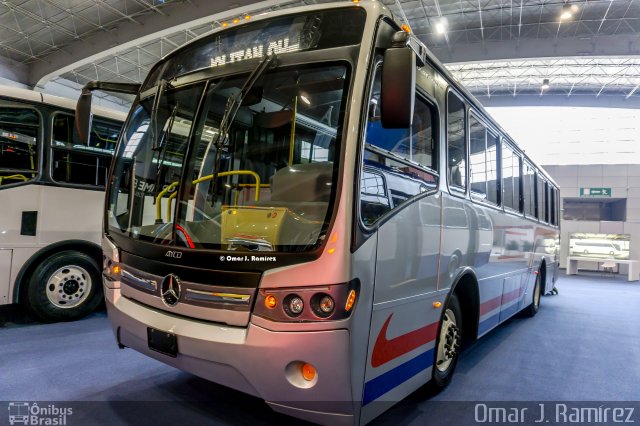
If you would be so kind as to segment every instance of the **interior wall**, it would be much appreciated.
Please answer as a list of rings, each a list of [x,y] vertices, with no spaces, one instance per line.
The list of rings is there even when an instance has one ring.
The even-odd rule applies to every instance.
[[[631,235],[630,250],[630,259],[640,260],[640,164],[621,165],[549,165],[543,166],[560,187],[561,205],[562,210],[562,198],[580,198],[580,188],[612,188],[611,198],[626,198],[626,220],[618,222],[584,221],[571,221],[562,219],[561,211],[561,223],[560,266],[566,269],[568,252],[568,235],[576,232],[599,233],[614,233],[627,234]],[[595,269],[596,264],[592,262],[579,262],[579,269]],[[627,265],[620,265],[620,274],[627,274]],[[610,197],[601,197],[606,200]]]

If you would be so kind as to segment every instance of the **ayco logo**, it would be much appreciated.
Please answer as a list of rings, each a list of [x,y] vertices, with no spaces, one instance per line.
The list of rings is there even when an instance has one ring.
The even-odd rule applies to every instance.
[[[165,276],[162,282],[161,287],[161,297],[163,302],[166,306],[171,307],[175,306],[178,302],[180,298],[181,290],[180,284],[180,280],[175,274],[170,274]]]
[[[170,250],[166,252],[165,257],[169,257],[177,259],[179,259],[182,257],[183,253],[179,251],[174,251]]]

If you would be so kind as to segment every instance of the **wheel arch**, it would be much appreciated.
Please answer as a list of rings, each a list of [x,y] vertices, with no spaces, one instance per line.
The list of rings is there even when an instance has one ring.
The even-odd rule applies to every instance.
[[[467,267],[460,271],[451,287],[446,299],[447,304],[452,294],[456,293],[463,317],[463,347],[477,340],[480,310],[480,304],[478,282],[477,276],[471,268]]]
[[[546,278],[547,274],[547,262],[545,258],[543,257],[540,264],[538,271],[540,275],[541,289],[541,295],[545,295],[548,291],[546,287],[547,287],[547,282]]]
[[[43,260],[57,252],[71,250],[80,252],[86,254],[95,260],[100,268],[102,263],[102,250],[100,246],[92,242],[84,240],[64,240],[49,245],[42,248],[29,258],[19,271],[15,281],[13,292],[13,303],[19,303],[27,287],[27,283],[35,269]]]

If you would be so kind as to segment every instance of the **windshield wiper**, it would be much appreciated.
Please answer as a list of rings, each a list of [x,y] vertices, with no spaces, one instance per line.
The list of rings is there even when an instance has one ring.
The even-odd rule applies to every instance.
[[[223,115],[221,119],[219,132],[213,145],[216,149],[214,163],[213,174],[218,173],[221,159],[221,151],[228,137],[228,133],[235,118],[242,104],[242,102],[255,84],[268,69],[277,67],[277,56],[275,53],[265,56],[247,78],[244,83],[240,91],[236,94],[228,97]],[[215,203],[218,179],[214,178],[210,187],[211,205],[213,207]]]
[[[154,187],[154,204],[155,202],[155,198],[159,192],[159,185],[161,168],[163,164],[166,153],[166,148],[169,144],[164,141],[169,138],[167,137],[172,128],[179,107],[179,103],[176,103],[167,122],[166,126],[164,126],[163,130],[158,139],[157,147],[153,148],[154,152],[152,156],[152,161],[156,154],[158,155],[156,171],[156,177]]]

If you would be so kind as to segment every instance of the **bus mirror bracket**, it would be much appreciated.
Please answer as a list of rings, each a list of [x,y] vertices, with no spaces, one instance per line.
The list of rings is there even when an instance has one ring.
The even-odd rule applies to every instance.
[[[385,50],[382,68],[381,91],[381,120],[383,128],[410,128],[412,123],[415,99],[416,75],[416,53],[409,45],[410,35],[402,30],[394,34],[392,47]]]
[[[140,88],[140,84],[115,83],[109,82],[91,81],[84,86],[76,105],[75,124],[81,143],[88,146],[92,119],[91,107],[92,99],[92,91],[97,90],[119,93],[123,93],[136,95]]]

